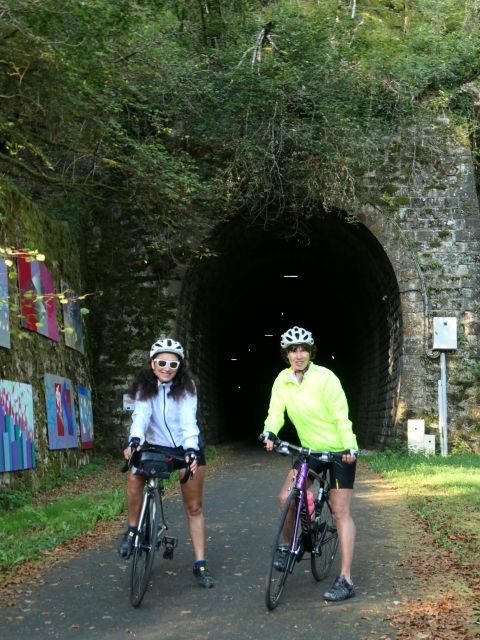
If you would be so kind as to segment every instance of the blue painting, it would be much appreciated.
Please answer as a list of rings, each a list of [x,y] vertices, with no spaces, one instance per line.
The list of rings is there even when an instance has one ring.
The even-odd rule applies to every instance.
[[[45,386],[47,417],[49,444],[50,449],[77,448],[78,442],[73,389],[71,381],[62,377],[49,374],[45,374]]]
[[[93,415],[91,396],[91,391],[82,386],[78,386],[79,409],[80,417],[80,425],[82,449],[92,449],[93,447],[94,436]]]
[[[8,279],[7,266],[3,260],[0,260],[0,347],[11,348],[10,338],[9,315]]]
[[[80,311],[80,302],[78,299],[78,295],[75,291],[71,290],[68,284],[61,280],[61,289],[68,303],[63,305],[63,311],[65,331],[65,342],[67,346],[84,354],[83,328],[82,323],[82,319]]]
[[[5,380],[0,380],[0,472],[14,471],[32,468],[36,466],[34,435],[33,394],[31,385]]]

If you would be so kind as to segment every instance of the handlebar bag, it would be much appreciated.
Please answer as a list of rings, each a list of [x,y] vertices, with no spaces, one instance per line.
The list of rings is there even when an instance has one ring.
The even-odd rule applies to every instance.
[[[159,451],[152,448],[147,448],[136,453],[133,460],[133,464],[136,468],[136,474],[146,477],[153,478],[169,479],[174,469],[174,463],[172,458]]]

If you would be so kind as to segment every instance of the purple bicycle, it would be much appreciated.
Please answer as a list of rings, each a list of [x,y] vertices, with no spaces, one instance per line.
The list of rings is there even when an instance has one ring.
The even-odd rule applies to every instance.
[[[277,531],[270,550],[269,567],[266,580],[265,602],[268,609],[273,610],[278,604],[284,589],[288,575],[292,573],[296,563],[302,559],[305,552],[310,553],[312,575],[317,582],[325,578],[334,560],[339,545],[337,530],[330,506],[330,486],[326,469],[319,475],[309,468],[308,461],[309,457],[314,457],[326,463],[341,459],[344,452],[335,453],[323,451],[315,451],[293,445],[275,437],[275,450],[282,455],[289,455],[298,459],[301,463],[279,519]],[[307,485],[307,477],[314,481],[310,488],[315,496],[314,502],[315,508],[314,514],[308,514]],[[266,439],[266,433],[259,436],[262,441]]]

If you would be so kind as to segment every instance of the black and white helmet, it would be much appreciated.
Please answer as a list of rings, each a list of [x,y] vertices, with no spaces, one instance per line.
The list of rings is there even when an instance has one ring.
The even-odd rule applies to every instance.
[[[161,352],[166,353],[171,353],[179,355],[181,359],[184,359],[184,350],[182,346],[178,341],[169,338],[157,340],[152,346],[150,352],[150,359],[154,357],[156,354]]]
[[[292,345],[301,344],[306,344],[313,345],[314,343],[312,333],[302,328],[295,326],[284,333],[281,337],[281,347],[286,348]]]

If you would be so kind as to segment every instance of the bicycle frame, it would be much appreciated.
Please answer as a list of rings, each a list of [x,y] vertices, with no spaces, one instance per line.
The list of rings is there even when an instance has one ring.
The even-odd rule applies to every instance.
[[[144,495],[139,520],[139,524],[143,523],[146,516],[146,512],[148,501],[146,496],[153,491],[158,491],[160,503],[161,517],[161,528],[158,529],[157,540],[158,540],[164,531],[168,530],[168,527],[165,522],[162,496],[163,490],[163,486],[160,480],[156,478],[150,478],[146,484],[144,490]],[[134,547],[140,547],[140,536],[137,535],[134,543]],[[152,543],[150,540],[150,547]]]
[[[302,460],[299,468],[295,477],[295,483],[294,487],[300,491],[292,543],[292,549],[295,549],[294,555],[297,558],[302,551],[312,552],[312,534],[310,516],[307,509],[307,481],[309,469],[308,463]],[[291,563],[290,573],[293,571],[294,563]],[[303,537],[303,548],[299,541]]]

